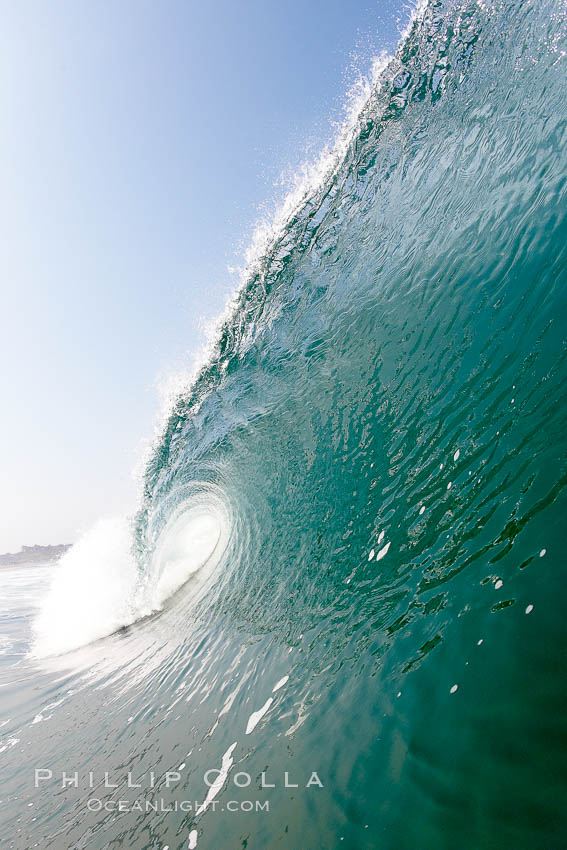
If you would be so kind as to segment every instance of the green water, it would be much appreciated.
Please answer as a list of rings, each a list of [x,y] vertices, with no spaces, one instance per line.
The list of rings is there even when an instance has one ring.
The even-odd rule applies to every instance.
[[[125,630],[59,660],[24,660],[6,672],[7,733],[20,739],[5,751],[5,835],[14,847],[89,848],[255,848],[378,848],[384,850],[486,850],[493,848],[559,850],[567,846],[565,517],[567,508],[566,349],[566,16],[563,2],[430,2],[384,71],[333,168],[273,237],[239,295],[209,363],[178,401],[147,468],[144,499],[136,523],[137,576]],[[193,510],[218,527],[208,563],[150,616],[139,601],[188,545],[181,529]],[[205,770],[222,768],[226,769],[213,806],[193,812],[88,812],[87,800],[148,797],[147,776],[178,770],[181,780],[161,794],[169,802],[206,800]],[[59,787],[61,770],[94,771],[96,789]],[[141,792],[102,788],[103,770],[124,782],[127,771],[144,778]],[[34,789],[35,766],[52,769],[53,778]],[[32,723],[44,705],[58,701],[51,718]],[[242,801],[269,803],[269,811],[242,811]],[[314,771],[321,782],[305,787]]]

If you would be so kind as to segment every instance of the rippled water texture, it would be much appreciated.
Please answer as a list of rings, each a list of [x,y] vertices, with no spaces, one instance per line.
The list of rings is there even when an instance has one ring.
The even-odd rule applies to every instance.
[[[122,550],[123,529],[98,529],[74,563],[82,589],[67,595],[61,578],[33,627],[30,615],[13,628],[35,653],[2,666],[2,835],[11,848],[147,848],[377,848],[381,850],[556,849],[567,847],[565,611],[566,421],[566,6],[558,0],[510,2],[431,2],[416,20],[367,102],[336,165],[272,239],[241,291],[208,365],[177,403],[149,464],[135,532],[135,558]],[[199,803],[193,812],[88,812],[86,801],[146,798],[150,771],[162,782],[166,771],[179,771],[181,780],[159,796]],[[68,655],[53,657],[48,648],[76,646],[79,626],[93,639],[123,625],[123,629]],[[228,800],[270,801],[270,812],[227,812]],[[129,770],[143,790],[105,789],[103,770],[123,783]],[[61,770],[80,772],[80,787],[61,788]],[[34,789],[34,767],[53,770],[53,779]],[[218,788],[208,789],[202,776],[209,767],[220,770]],[[251,776],[250,787],[235,787],[238,773]],[[324,785],[305,787],[314,770]],[[87,771],[94,771],[94,790],[85,786]],[[262,788],[262,771],[275,788]]]

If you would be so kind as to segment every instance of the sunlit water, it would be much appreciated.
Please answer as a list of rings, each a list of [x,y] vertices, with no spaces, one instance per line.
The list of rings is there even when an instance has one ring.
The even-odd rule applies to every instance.
[[[56,567],[0,571],[2,836],[8,847],[91,848],[377,848],[389,850],[561,849],[567,846],[565,539],[567,460],[566,397],[566,23],[564,2],[432,2],[423,9],[304,199],[297,196],[260,251],[208,362],[174,407],[147,469],[143,499],[134,529],[120,521],[100,523]],[[218,771],[210,788],[203,778],[208,769]]]

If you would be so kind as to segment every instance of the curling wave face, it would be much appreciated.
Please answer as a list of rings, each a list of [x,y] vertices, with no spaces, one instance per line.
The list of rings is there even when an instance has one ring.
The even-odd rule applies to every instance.
[[[566,356],[566,20],[563,0],[432,1],[421,9],[316,183],[296,196],[249,271],[207,363],[175,404],[147,467],[142,502],[133,533],[115,525],[78,544],[66,557],[38,626],[43,654],[84,643],[124,625],[134,624],[65,661],[83,670],[65,681],[58,728],[42,739],[44,761],[59,767],[89,741],[100,740],[93,767],[110,771],[134,764],[137,775],[179,767],[183,794],[202,803],[196,811],[120,818],[85,815],[86,790],[58,800],[56,815],[41,797],[19,828],[32,838],[41,827],[45,846],[58,848],[57,824],[65,823],[68,845],[142,847],[200,840],[207,847],[256,847],[507,848],[559,846],[567,841],[560,754],[550,743],[565,738],[565,678],[557,648],[565,643],[562,529],[567,505]],[[259,777],[267,765],[281,777],[286,771],[303,781],[316,769],[325,783],[324,791],[273,791],[271,817],[210,811],[211,795],[251,798],[251,789],[226,788],[237,769]],[[34,749],[33,717],[46,715],[29,696],[30,729],[10,731]],[[81,730],[65,737],[85,691],[91,702]],[[202,783],[203,769],[218,767],[220,785],[210,793]],[[64,610],[75,619],[71,628],[55,629]],[[104,720],[110,699],[114,725]]]

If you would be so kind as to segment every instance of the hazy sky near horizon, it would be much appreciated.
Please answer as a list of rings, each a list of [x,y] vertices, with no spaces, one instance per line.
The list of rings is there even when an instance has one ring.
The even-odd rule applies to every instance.
[[[134,474],[144,440],[151,437],[159,404],[158,385],[170,374],[186,369],[203,342],[202,320],[218,314],[238,281],[227,269],[236,265],[265,204],[271,206],[279,191],[273,186],[282,172],[290,173],[329,139],[357,70],[367,71],[371,57],[395,46],[409,7],[398,0],[316,0],[312,2],[257,0],[215,3],[84,0],[3,2],[0,38],[0,102],[4,124],[0,138],[0,275],[2,298],[0,353],[2,361],[0,552],[17,550],[22,544],[71,542],[99,517],[132,511],[137,501]]]

